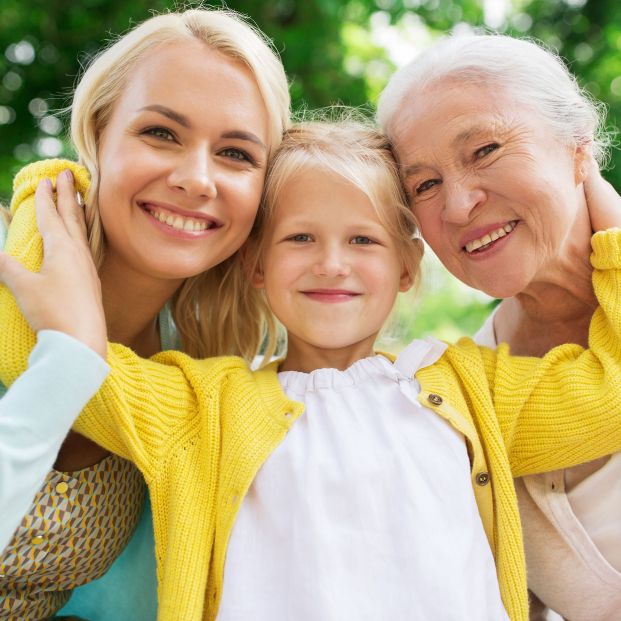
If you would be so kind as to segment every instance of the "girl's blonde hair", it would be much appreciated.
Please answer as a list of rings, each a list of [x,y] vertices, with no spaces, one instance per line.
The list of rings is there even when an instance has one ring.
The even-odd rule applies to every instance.
[[[338,175],[351,183],[368,197],[380,221],[396,242],[404,268],[410,275],[414,284],[418,284],[423,248],[422,240],[418,236],[418,226],[410,209],[400,180],[398,168],[388,139],[369,122],[352,112],[339,115],[341,119],[329,121],[314,120],[297,123],[286,132],[270,166],[258,215],[246,249],[246,268],[250,273],[258,268],[265,248],[267,233],[272,225],[275,209],[285,185],[300,172],[311,169],[324,171]],[[265,303],[263,320],[266,334],[265,360],[277,350],[278,336],[274,320]]]
[[[85,200],[85,209],[90,245],[96,265],[101,266],[105,250],[104,234],[97,201],[99,186],[98,144],[101,133],[109,121],[113,110],[137,64],[157,46],[187,40],[200,40],[212,49],[247,66],[253,74],[267,110],[270,133],[270,154],[279,145],[283,132],[290,123],[290,100],[287,81],[283,66],[270,41],[240,15],[230,10],[192,9],[183,12],[158,15],[147,20],[120,38],[97,56],[86,69],[76,88],[71,109],[71,138],[81,163],[88,169],[91,176],[91,185]],[[241,354],[248,358],[256,352],[261,336],[261,326],[254,308],[254,296],[247,294],[244,307],[239,304],[241,284],[234,266],[236,260],[232,257],[200,275],[187,279],[172,299],[172,312],[186,352],[195,357],[229,354]]]

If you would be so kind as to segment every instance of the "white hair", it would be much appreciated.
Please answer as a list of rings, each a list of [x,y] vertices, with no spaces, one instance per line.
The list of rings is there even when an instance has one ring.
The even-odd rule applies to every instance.
[[[594,156],[601,165],[605,162],[611,142],[611,137],[604,127],[606,108],[604,104],[595,100],[581,87],[557,54],[532,41],[495,34],[477,34],[446,37],[395,73],[380,96],[377,113],[377,120],[384,132],[392,139],[395,120],[408,101],[445,81],[460,80],[488,85],[508,92],[514,100],[518,100],[539,113],[562,143],[570,145],[590,145]]]

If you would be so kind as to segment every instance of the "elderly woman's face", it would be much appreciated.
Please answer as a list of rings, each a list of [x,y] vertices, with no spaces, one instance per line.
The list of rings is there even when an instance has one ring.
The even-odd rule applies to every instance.
[[[404,102],[394,126],[395,145],[410,203],[420,224],[423,236],[446,267],[457,277],[471,286],[498,297],[511,297],[544,276],[546,271],[570,241],[575,227],[589,226],[582,196],[580,167],[581,153],[560,143],[540,115],[497,89],[460,82],[444,83]]]

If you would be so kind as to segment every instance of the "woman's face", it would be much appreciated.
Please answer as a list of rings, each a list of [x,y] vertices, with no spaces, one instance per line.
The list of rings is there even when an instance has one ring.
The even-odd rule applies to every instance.
[[[130,75],[122,95],[113,108],[111,119],[100,135],[98,154],[100,170],[99,207],[107,244],[104,268],[114,266],[115,273],[129,271],[151,280],[165,281],[174,286],[184,279],[207,270],[232,255],[247,238],[256,213],[264,181],[268,148],[268,115],[253,75],[246,67],[196,41],[183,41],[158,47],[139,62]]]
[[[458,278],[471,286],[497,297],[509,297],[522,291],[531,284],[546,279],[560,257],[569,256],[572,246],[590,240],[590,229],[581,186],[583,151],[561,144],[538,113],[496,88],[453,81],[433,87],[403,104],[394,126],[395,145],[410,203],[419,222],[423,236],[446,267]]]

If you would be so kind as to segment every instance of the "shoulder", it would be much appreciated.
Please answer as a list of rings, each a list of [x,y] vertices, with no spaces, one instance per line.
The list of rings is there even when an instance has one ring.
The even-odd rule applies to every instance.
[[[60,172],[66,169],[71,170],[75,180],[76,188],[80,193],[85,194],[90,184],[90,177],[86,168],[78,163],[69,160],[59,159],[41,160],[40,161],[27,165],[18,172],[13,183],[13,197],[11,201],[11,212],[14,213],[21,203],[34,194],[39,183],[43,179],[48,178],[54,181]]]

